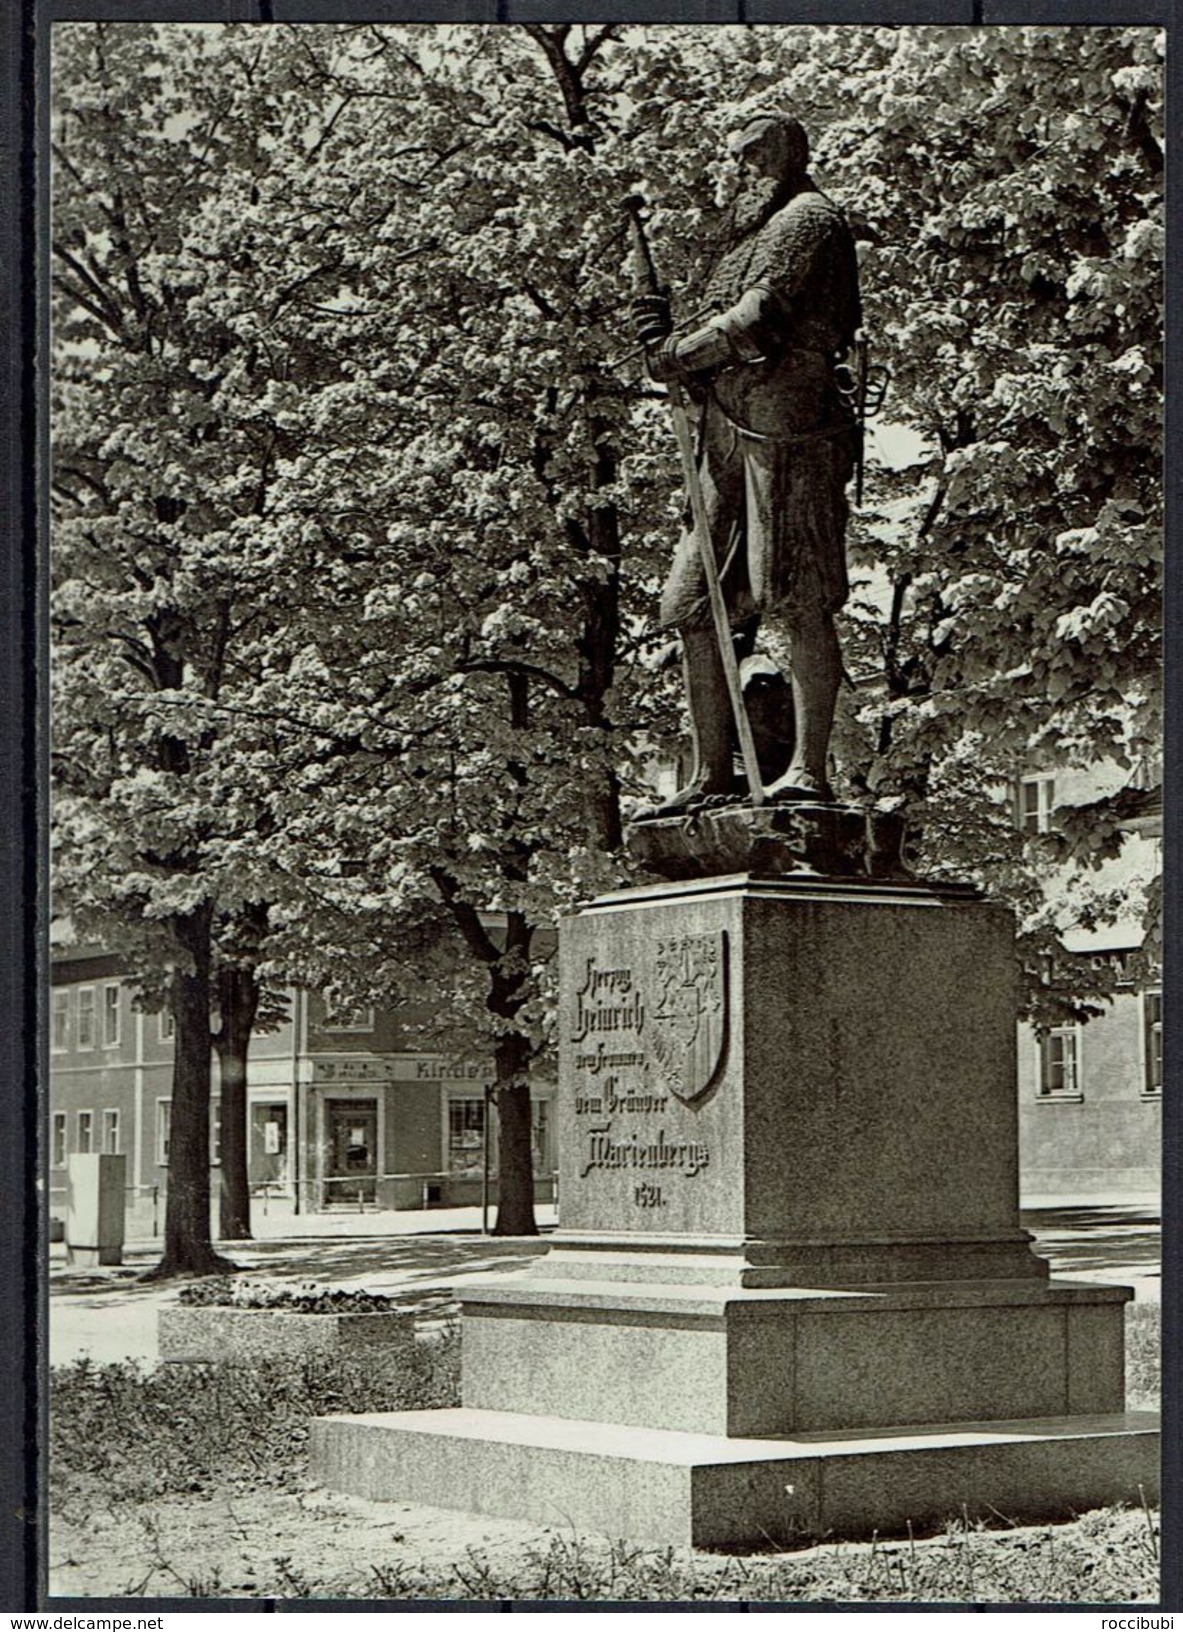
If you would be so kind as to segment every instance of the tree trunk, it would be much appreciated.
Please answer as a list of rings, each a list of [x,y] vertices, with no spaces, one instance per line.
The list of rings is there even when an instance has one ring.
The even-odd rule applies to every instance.
[[[145,1278],[152,1279],[231,1272],[236,1267],[218,1255],[212,1247],[210,1223],[210,1073],[212,1054],[210,1024],[211,958],[210,940],[211,910],[204,907],[173,922],[177,939],[190,958],[191,966],[178,972],[174,980],[172,1002],[175,1025],[175,1050],[169,1143],[169,1165],[163,1258]]]
[[[498,1207],[492,1234],[499,1236],[532,1236],[538,1233],[534,1212],[534,1187],[532,1149],[532,1119],[528,1064],[531,1052],[529,1040],[519,1033],[510,1033],[498,1039],[494,1052],[496,1074],[495,1089],[499,1129]]]
[[[219,1058],[221,1082],[221,1160],[219,1206],[220,1237],[224,1240],[251,1240],[249,1172],[248,1167],[247,1071],[249,1045],[259,1000],[259,989],[254,967],[224,963],[218,972],[217,983],[221,1023],[214,1039]]]

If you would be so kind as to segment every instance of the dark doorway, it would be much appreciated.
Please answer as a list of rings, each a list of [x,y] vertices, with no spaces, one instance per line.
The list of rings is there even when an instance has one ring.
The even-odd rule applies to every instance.
[[[377,1101],[368,1100],[326,1101],[327,1160],[324,1204],[344,1204],[373,1203],[375,1199],[375,1181],[377,1174]]]

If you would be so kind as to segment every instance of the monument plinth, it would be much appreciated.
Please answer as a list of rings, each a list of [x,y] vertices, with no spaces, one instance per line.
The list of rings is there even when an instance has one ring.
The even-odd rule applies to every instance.
[[[1050,1280],[1018,1218],[1014,964],[1011,916],[968,889],[872,879],[738,874],[627,889],[594,902],[564,923],[561,937],[560,1228],[547,1255],[524,1273],[467,1283],[462,1292],[463,1405],[457,1410],[324,1419],[313,1426],[314,1465],[327,1484],[368,1496],[505,1514],[674,1544],[728,1545],[918,1525],[963,1511],[1043,1518],[1157,1489],[1157,1419],[1124,1412],[1123,1288]]]

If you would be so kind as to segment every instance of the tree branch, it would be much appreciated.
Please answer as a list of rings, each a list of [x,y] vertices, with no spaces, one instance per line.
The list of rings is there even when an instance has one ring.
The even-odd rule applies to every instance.
[[[577,60],[576,71],[581,77],[607,40],[618,38],[618,24],[609,23],[585,37],[584,47]]]
[[[485,929],[478,912],[461,896],[459,883],[438,863],[428,866],[428,872],[438,891],[442,900],[452,915],[469,949],[477,959],[489,965],[495,964],[501,956],[501,950]]]
[[[567,700],[578,700],[578,694],[571,686],[546,669],[520,660],[486,658],[482,659],[467,659],[456,664],[459,672],[482,672],[503,673],[510,676],[533,677]]]

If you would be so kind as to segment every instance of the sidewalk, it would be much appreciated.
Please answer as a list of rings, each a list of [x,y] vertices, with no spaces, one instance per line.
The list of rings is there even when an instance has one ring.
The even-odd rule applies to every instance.
[[[387,1293],[427,1321],[444,1318],[453,1305],[453,1290],[471,1276],[516,1271],[546,1251],[555,1209],[537,1208],[541,1235],[524,1239],[481,1236],[479,1208],[377,1213],[281,1214],[272,1203],[265,1218],[257,1208],[252,1242],[224,1244],[224,1253],[247,1272],[280,1282],[308,1281]],[[177,1299],[181,1283],[143,1284],[137,1278],[160,1257],[161,1241],[141,1239],[128,1242],[121,1268],[83,1270],[66,1265],[64,1245],[50,1248],[49,1363],[61,1365],[86,1354],[99,1363],[130,1359],[156,1362],[156,1311]],[[1064,1198],[1039,1198],[1059,1204],[1022,1211],[1022,1222],[1036,1237],[1036,1250],[1049,1259],[1053,1274],[1067,1279],[1103,1281],[1132,1286],[1141,1302],[1160,1298],[1160,1232],[1157,1207],[1150,1198],[1067,1202]]]

